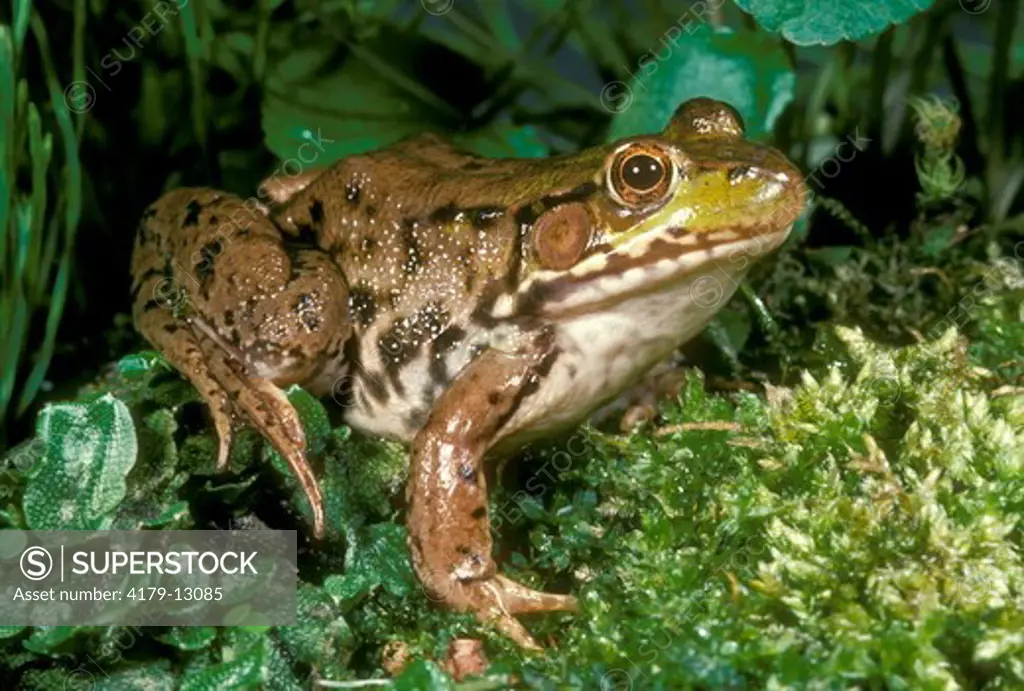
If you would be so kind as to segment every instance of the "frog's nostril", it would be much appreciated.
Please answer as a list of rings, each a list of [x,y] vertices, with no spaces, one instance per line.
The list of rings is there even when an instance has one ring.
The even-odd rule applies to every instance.
[[[750,179],[757,175],[757,169],[747,166],[736,166],[729,171],[728,176],[729,183],[735,184],[743,180]]]

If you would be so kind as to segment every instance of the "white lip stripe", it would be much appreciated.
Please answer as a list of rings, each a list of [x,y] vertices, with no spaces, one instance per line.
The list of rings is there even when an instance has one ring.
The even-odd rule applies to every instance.
[[[682,236],[687,242],[674,238],[667,241],[681,249],[679,257],[662,259],[654,263],[629,268],[619,275],[605,276],[588,282],[587,276],[605,265],[605,257],[596,257],[585,261],[565,274],[549,271],[539,273],[523,284],[520,293],[527,292],[535,283],[557,280],[566,275],[574,279],[562,297],[554,296],[545,305],[544,312],[548,314],[572,309],[618,296],[625,296],[682,278],[702,266],[715,266],[727,277],[747,271],[757,259],[780,245],[789,232],[788,228],[783,231],[770,234],[744,237],[732,230],[718,231],[704,238],[713,241],[707,250],[685,251],[694,241],[695,235]],[[658,233],[654,237],[640,236],[628,245],[627,256],[635,258],[643,257],[654,242],[665,239],[664,234]],[[500,301],[493,315],[499,318],[510,316],[515,304],[510,295],[510,300]]]

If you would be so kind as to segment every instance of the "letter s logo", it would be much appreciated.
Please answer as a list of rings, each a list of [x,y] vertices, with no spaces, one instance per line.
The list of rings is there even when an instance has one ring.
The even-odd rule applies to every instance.
[[[26,548],[22,554],[20,561],[20,565],[22,572],[26,578],[35,581],[41,580],[47,577],[52,570],[53,565],[53,561],[51,556],[45,548],[37,546]]]

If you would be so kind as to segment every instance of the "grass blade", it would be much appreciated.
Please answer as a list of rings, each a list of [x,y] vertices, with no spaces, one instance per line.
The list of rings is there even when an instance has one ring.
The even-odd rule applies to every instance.
[[[26,259],[28,271],[26,283],[31,304],[36,304],[43,293],[52,264],[48,262],[40,263],[44,237],[44,222],[48,193],[46,176],[52,153],[52,137],[48,134],[44,137],[42,132],[40,116],[34,104],[28,103],[29,151],[32,167],[32,193],[30,210],[31,220],[28,230],[28,249]]]
[[[43,381],[54,351],[57,331],[62,315],[65,303],[71,267],[71,253],[66,251],[62,257],[53,288],[49,311],[47,317],[44,340],[32,369],[22,388],[16,412],[19,416],[25,412],[34,399]]]
[[[13,196],[14,174],[14,148],[15,144],[14,119],[15,88],[14,69],[14,51],[10,29],[4,25],[0,25],[0,262],[6,262],[9,255],[7,248],[8,229],[7,224],[11,200]],[[6,269],[3,276],[13,276]]]
[[[7,324],[5,336],[6,346],[3,359],[5,367],[0,380],[0,420],[4,420],[11,400],[13,396],[14,386],[25,339],[28,317],[28,311],[27,304],[21,291],[20,286],[16,284],[11,292],[7,293],[4,297],[6,305],[3,311]]]
[[[86,83],[85,70],[84,46],[86,15],[86,0],[75,0],[74,9],[73,62],[72,73],[74,82],[81,84]],[[76,138],[81,140],[86,120],[87,111],[80,114],[77,120]]]
[[[497,0],[487,3],[481,3],[480,10],[492,34],[503,46],[512,51],[519,51],[523,46],[510,16],[506,0]]]
[[[81,212],[82,205],[80,160],[78,154],[78,142],[70,116],[70,112],[66,106],[49,50],[48,38],[40,16],[36,12],[32,19],[33,32],[38,42],[54,115],[61,135],[63,145],[65,178],[63,188],[67,194],[67,204],[65,208],[65,221],[64,234],[66,242],[64,252],[72,252],[73,242]]]
[[[24,40],[28,27],[32,9],[32,5],[31,0],[13,0],[13,19],[14,41],[13,43],[15,54],[20,55]]]

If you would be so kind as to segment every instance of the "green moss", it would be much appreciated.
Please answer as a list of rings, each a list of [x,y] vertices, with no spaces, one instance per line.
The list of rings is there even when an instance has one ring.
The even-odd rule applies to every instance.
[[[766,402],[747,395],[729,399],[702,394],[696,379],[678,404],[666,412],[668,424],[711,419],[733,420],[745,426],[738,447],[726,432],[690,431],[664,436],[634,435],[625,445],[593,434],[594,458],[568,475],[580,485],[571,493],[560,490],[531,534],[532,543],[546,552],[534,564],[568,564],[586,608],[548,661],[526,663],[547,675],[575,669],[588,689],[614,670],[624,670],[639,688],[804,687],[816,679],[865,687],[938,688],[989,681],[1010,685],[1022,684],[1024,564],[1020,554],[1020,499],[1024,485],[1024,428],[990,406],[981,377],[952,329],[937,341],[895,350],[878,347],[856,330],[840,329],[837,335],[848,350],[837,365],[789,390],[773,389]],[[578,501],[588,491],[597,501]]]

